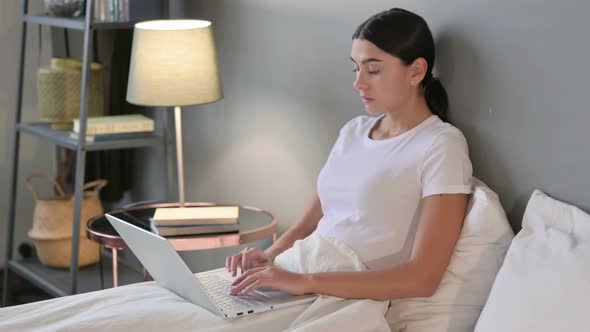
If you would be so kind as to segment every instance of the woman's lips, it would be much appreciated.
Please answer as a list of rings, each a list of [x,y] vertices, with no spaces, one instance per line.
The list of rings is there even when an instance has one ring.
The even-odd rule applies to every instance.
[[[366,97],[362,97],[363,102],[364,104],[368,104],[374,100],[373,98]]]

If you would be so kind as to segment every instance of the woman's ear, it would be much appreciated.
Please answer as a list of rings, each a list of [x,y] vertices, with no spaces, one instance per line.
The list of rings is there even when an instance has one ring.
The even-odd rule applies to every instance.
[[[414,86],[416,86],[420,84],[426,75],[426,72],[428,68],[428,64],[426,60],[422,57],[418,57],[410,66],[410,84]]]

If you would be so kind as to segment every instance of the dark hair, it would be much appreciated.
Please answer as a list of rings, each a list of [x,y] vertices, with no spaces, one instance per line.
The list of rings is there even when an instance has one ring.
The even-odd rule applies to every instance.
[[[448,122],[448,99],[447,94],[439,79],[433,76],[432,71],[435,58],[435,52],[434,41],[430,30],[425,20],[418,15],[406,10],[398,8],[394,8],[373,15],[361,24],[353,34],[352,39],[365,39],[384,51],[400,59],[408,66],[420,57],[425,59],[428,65],[427,72],[421,84],[427,104],[431,111],[444,121]]]

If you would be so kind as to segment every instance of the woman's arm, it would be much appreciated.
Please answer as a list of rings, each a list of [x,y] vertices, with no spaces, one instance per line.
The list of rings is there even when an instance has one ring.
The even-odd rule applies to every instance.
[[[434,294],[448,265],[461,230],[468,202],[468,194],[444,194],[429,196],[423,199],[415,241],[410,259],[406,262],[389,268],[359,272],[331,272],[307,274],[297,274],[282,270],[273,265],[247,271],[234,282],[235,287],[231,294],[236,294],[243,290],[248,292],[261,287],[275,288],[298,294],[307,293],[316,293],[345,298],[367,298],[377,300],[383,300],[414,297],[428,297]]]
[[[311,293],[317,293],[346,298],[368,298],[378,300],[382,300],[415,297],[431,297],[438,287],[452,255],[464,221],[468,200],[468,196],[464,194],[444,194],[429,196],[423,199],[416,236],[411,257],[407,262],[388,268],[363,272],[318,273],[305,276],[307,286],[305,291]]]
[[[296,240],[302,239],[308,236],[316,229],[319,222],[323,215],[323,213],[318,193],[314,192],[308,205],[303,214],[296,223],[292,226],[281,236],[275,241],[276,242],[264,251],[269,257],[271,262],[274,261],[274,258],[284,251],[291,247]]]

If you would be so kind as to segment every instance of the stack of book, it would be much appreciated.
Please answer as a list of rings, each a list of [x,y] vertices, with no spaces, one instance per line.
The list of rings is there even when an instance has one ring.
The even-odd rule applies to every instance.
[[[130,5],[130,0],[94,0],[94,20],[100,22],[124,22],[129,21],[130,17],[129,13]]]
[[[123,139],[142,138],[153,137],[155,128],[154,120],[140,114],[133,114],[129,115],[121,115],[94,117],[87,118],[86,139],[87,142],[96,142]],[[76,139],[79,137],[80,123],[79,119],[73,119],[74,124],[73,129],[70,135],[71,138]]]
[[[156,234],[163,236],[176,236],[197,235],[219,233],[238,232],[239,228],[238,219],[239,207],[235,206],[213,206],[211,207],[192,207],[179,209],[175,208],[171,209],[159,208],[150,220],[150,224],[152,231]]]

